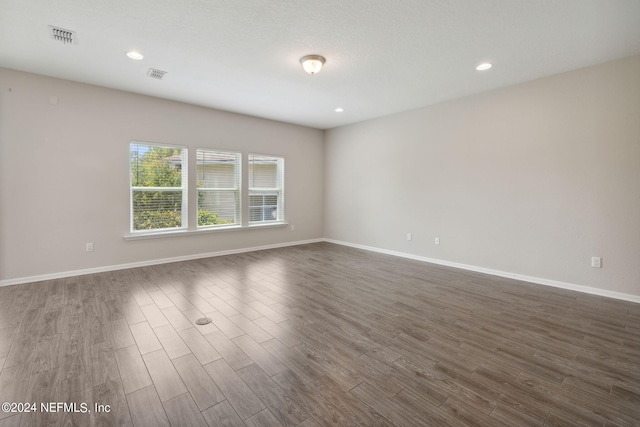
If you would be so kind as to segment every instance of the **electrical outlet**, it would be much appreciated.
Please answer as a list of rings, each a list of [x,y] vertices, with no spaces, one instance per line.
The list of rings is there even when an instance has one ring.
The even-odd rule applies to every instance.
[[[290,227],[290,230],[293,231],[295,230],[295,225],[292,224]]]
[[[411,233],[407,233],[407,241],[411,241],[412,239],[412,235]]]
[[[592,257],[591,260],[591,266],[594,268],[601,268],[602,266],[602,261],[601,257]]]
[[[86,243],[86,244],[85,248],[86,252],[93,252],[93,243]]]
[[[435,237],[434,242],[435,245],[439,245],[440,244],[440,240],[439,237]]]

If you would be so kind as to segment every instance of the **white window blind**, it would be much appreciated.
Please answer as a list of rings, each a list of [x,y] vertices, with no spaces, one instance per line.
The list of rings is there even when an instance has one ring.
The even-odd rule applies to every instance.
[[[241,153],[222,152],[204,149],[198,149],[196,153],[196,168],[198,191],[198,227],[208,227],[241,224]]]
[[[138,232],[154,230],[160,230],[183,229],[187,228],[187,147],[171,146],[147,143],[133,142],[130,145],[130,165],[131,179],[130,192],[131,232]]]
[[[249,193],[249,224],[256,224],[270,222],[280,222],[284,221],[284,158],[280,157],[267,155],[249,154],[248,159]]]

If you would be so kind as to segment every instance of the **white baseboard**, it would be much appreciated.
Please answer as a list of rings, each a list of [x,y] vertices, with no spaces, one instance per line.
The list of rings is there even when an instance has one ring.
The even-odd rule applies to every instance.
[[[325,238],[313,239],[276,244],[220,251],[144,261],[63,272],[4,280],[0,280],[0,286],[5,286],[91,274],[140,267],[183,261],[228,255],[264,250],[322,242],[326,242],[409,259],[446,266],[502,277],[590,294],[638,303],[640,303],[640,296],[573,284],[564,282],[507,272],[443,260],[425,257],[406,253]]]
[[[271,249],[314,243],[323,242],[323,238],[314,239],[253,247],[228,250],[206,253],[159,259],[107,266],[48,274],[4,280],[0,280],[0,286],[6,286],[69,277],[112,271],[140,267],[169,263],[236,254]]]
[[[470,265],[425,257],[368,246],[325,238],[324,241],[345,246],[406,258],[414,260],[447,266],[502,277],[533,283],[548,286],[617,299],[636,303],[640,303],[640,296],[636,295],[617,292],[552,280],[512,273]]]

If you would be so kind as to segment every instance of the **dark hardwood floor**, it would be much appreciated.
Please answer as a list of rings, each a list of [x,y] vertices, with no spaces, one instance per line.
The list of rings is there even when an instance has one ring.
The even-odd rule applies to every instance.
[[[325,243],[307,245],[98,274],[0,288],[0,401],[37,404],[36,413],[0,412],[0,426],[109,425],[162,426],[317,426],[321,425],[472,426],[640,426],[640,305],[418,262]],[[43,412],[40,403],[75,402],[78,412],[53,405],[59,412]],[[194,320],[206,315],[214,319],[210,325],[194,326]],[[96,412],[94,404],[109,405],[110,412]],[[83,402],[90,412],[82,413]]]

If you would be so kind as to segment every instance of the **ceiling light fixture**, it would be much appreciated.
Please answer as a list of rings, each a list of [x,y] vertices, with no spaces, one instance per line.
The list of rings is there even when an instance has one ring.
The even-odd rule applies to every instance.
[[[130,51],[125,54],[130,58],[136,60],[140,60],[144,58],[144,56],[140,53],[136,51]]]
[[[317,55],[308,55],[301,58],[300,61],[303,67],[306,72],[313,75],[320,71],[325,62],[325,58],[321,56]]]
[[[334,111],[339,113],[344,112],[344,109],[341,107],[339,107],[334,110]]]
[[[480,71],[484,71],[489,69],[492,68],[492,64],[487,62],[479,64],[476,68],[476,70]]]

